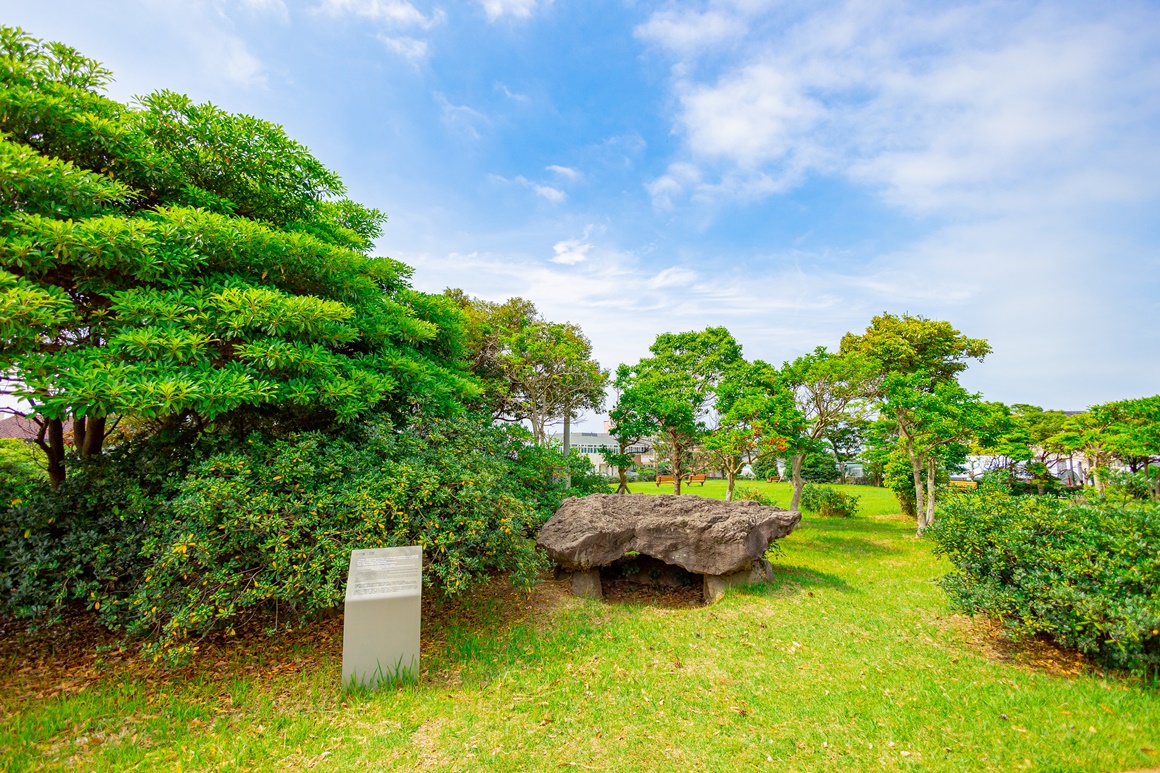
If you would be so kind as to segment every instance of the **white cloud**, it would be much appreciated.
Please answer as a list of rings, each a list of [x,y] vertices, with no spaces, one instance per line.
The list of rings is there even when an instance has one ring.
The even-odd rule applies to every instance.
[[[377,38],[390,50],[413,64],[416,64],[425,60],[428,54],[428,45],[426,41],[404,36],[394,37],[378,34]]]
[[[812,173],[843,176],[881,192],[892,203],[914,211],[1005,211],[1012,206],[1039,205],[1044,194],[1066,206],[1077,201],[1111,201],[1159,188],[1160,157],[1150,151],[1160,140],[1160,103],[1151,97],[1160,89],[1160,15],[1146,7],[1090,6],[1092,17],[1036,4],[962,4],[938,7],[901,1],[888,3],[785,3],[764,17],[761,6],[714,2],[705,13],[660,11],[639,27],[636,34],[674,56],[675,129],[684,145],[669,171],[649,185],[658,206],[669,206],[687,195],[721,199],[769,194],[791,187]],[[673,174],[676,163],[695,167],[696,173]],[[737,38],[722,32],[743,28],[750,33]]]
[[[499,91],[509,98],[519,102],[527,102],[529,99],[527,95],[522,94],[511,91],[508,86],[501,82],[497,82],[495,85],[495,89]]]
[[[241,5],[252,12],[260,14],[266,14],[278,16],[284,21],[289,19],[289,13],[284,0],[240,0]]]
[[[545,0],[541,3],[537,0],[481,0],[481,4],[489,20],[494,21],[503,16],[510,16],[520,19],[529,18],[539,8],[549,4],[551,0]]]
[[[585,262],[588,258],[588,254],[594,245],[578,239],[573,239],[557,242],[553,247],[555,255],[550,261],[562,265],[574,265]]]
[[[441,118],[444,124],[449,127],[465,133],[473,139],[478,140],[481,136],[476,126],[487,122],[486,116],[480,112],[468,106],[452,104],[442,93],[435,93],[435,98],[441,109]]]
[[[580,177],[580,173],[575,169],[568,167],[557,165],[548,165],[545,169],[560,177],[569,181],[575,181]]]
[[[564,192],[556,188],[547,185],[531,183],[532,188],[536,194],[554,203],[563,203],[567,197]]]
[[[647,286],[653,289],[675,287],[690,287],[697,281],[698,275],[693,271],[680,267],[668,267],[647,280]]]
[[[437,11],[429,17],[420,12],[415,6],[405,0],[324,0],[318,10],[333,16],[351,15],[384,23],[396,27],[413,27],[428,29],[443,20],[443,11]]]

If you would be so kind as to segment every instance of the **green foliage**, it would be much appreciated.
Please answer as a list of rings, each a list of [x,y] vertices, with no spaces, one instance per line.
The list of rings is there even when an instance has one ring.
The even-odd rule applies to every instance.
[[[840,474],[833,456],[824,451],[807,454],[803,460],[800,474],[803,480],[814,483],[831,483],[839,480]]]
[[[39,450],[29,443],[15,439],[0,439],[0,507],[8,506],[15,500],[21,500],[27,497],[46,480],[47,476],[40,462],[41,456]]]
[[[780,475],[777,463],[777,457],[772,454],[763,454],[755,459],[752,464],[752,470],[755,478],[759,480],[765,480],[771,477],[776,477]]]
[[[211,630],[225,630],[258,611],[276,609],[279,619],[293,624],[341,602],[350,549],[419,544],[425,548],[425,581],[445,594],[456,594],[492,572],[509,572],[516,583],[527,587],[543,564],[531,537],[566,496],[608,490],[607,481],[592,472],[586,457],[562,458],[557,450],[529,444],[526,433],[465,419],[438,419],[400,431],[387,422],[373,422],[357,434],[335,437],[316,432],[295,433],[279,439],[255,434],[240,442],[231,437],[204,436],[196,445],[154,436],[122,445],[81,465],[57,492],[41,491],[28,502],[2,511],[0,581],[7,614],[40,617],[78,602],[98,611],[104,623],[146,640],[169,655],[190,655],[194,640]],[[574,486],[566,492],[560,479],[568,471]]]
[[[754,501],[766,506],[776,506],[773,499],[767,493],[756,487],[743,487],[735,490],[734,495],[734,499],[738,501]]]
[[[955,569],[942,582],[955,606],[969,613],[982,612],[999,618],[1016,635],[1046,635],[1065,647],[1075,647],[1108,665],[1134,669],[1160,669],[1160,526],[1160,507],[1150,504],[1077,503],[1050,497],[1015,497],[997,487],[986,486],[978,492],[962,493],[945,499],[931,533],[938,553],[947,557]]]
[[[800,505],[802,509],[824,516],[850,518],[857,514],[859,506],[859,497],[846,493],[834,488],[810,483],[803,487]]]
[[[474,298],[457,289],[448,289],[443,296],[461,309],[467,318],[466,354],[471,370],[484,384],[480,402],[495,418],[511,422],[528,421],[538,444],[547,443],[547,426],[554,421],[574,418],[585,410],[600,411],[603,405],[607,374],[593,358],[591,343],[576,324],[546,321],[530,301],[513,297],[501,304]]]
[[[346,199],[340,179],[276,125],[248,116],[234,115],[170,92],[150,94],[131,107],[101,95],[109,72],[65,46],[42,43],[13,28],[0,28],[0,365],[8,391],[29,401],[36,413],[52,422],[87,418],[90,440],[80,446],[81,455],[100,454],[107,416],[126,415],[181,421],[309,427],[385,410],[400,418],[417,411],[452,413],[476,388],[460,367],[462,316],[450,301],[409,290],[409,268],[395,261],[367,256],[385,216]],[[64,449],[50,432],[50,472],[56,485],[64,475]]]

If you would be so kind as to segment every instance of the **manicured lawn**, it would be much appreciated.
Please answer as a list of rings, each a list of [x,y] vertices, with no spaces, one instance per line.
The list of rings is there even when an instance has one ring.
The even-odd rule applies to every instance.
[[[1075,676],[995,658],[996,641],[967,620],[950,616],[935,581],[945,568],[913,534],[913,521],[884,513],[896,508],[886,491],[859,488],[868,515],[849,520],[808,519],[785,541],[774,585],[734,592],[715,607],[664,607],[592,602],[572,598],[557,582],[545,581],[529,599],[496,585],[465,604],[432,608],[425,632],[425,677],[419,686],[381,694],[344,694],[336,687],[342,650],[340,621],[324,621],[310,635],[294,632],[267,643],[244,642],[207,648],[199,667],[169,675],[135,666],[81,663],[68,672],[13,658],[1,672],[0,764],[4,769],[165,770],[381,770],[842,771],[875,770],[954,771],[1111,771],[1160,766],[1160,693],[1089,669]],[[788,501],[788,486],[761,484]],[[1071,661],[1049,650],[1040,660]],[[711,484],[695,494],[724,494]]]

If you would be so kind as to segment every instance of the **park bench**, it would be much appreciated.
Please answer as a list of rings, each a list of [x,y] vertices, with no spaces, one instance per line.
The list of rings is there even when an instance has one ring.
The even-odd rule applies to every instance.
[[[956,488],[973,489],[977,487],[977,482],[973,480],[949,480],[949,487]]]
[[[706,478],[705,474],[696,474],[694,475],[686,476],[685,481],[690,484],[695,483],[699,483],[703,488]]]
[[[672,483],[674,479],[672,475],[658,475],[655,480],[655,483],[657,487],[664,483]]]
[[[767,482],[772,483],[777,483],[781,481],[781,480],[780,476],[771,476],[767,477]]]

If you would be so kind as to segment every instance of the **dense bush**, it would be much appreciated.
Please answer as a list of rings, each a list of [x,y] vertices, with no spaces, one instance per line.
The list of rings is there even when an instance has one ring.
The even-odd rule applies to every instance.
[[[636,471],[637,476],[637,480],[641,481],[654,482],[657,476],[656,470],[652,468],[642,468]]]
[[[859,498],[830,487],[809,483],[803,487],[800,503],[801,508],[823,516],[852,517],[857,514],[859,503]]]
[[[840,477],[836,462],[832,456],[823,452],[808,454],[803,461],[801,469],[801,477],[806,481],[817,483],[828,483],[837,482]]]
[[[1073,502],[1052,497],[1015,496],[997,487],[991,486],[945,499],[932,528],[925,532],[935,540],[936,552],[947,557],[955,569],[942,580],[954,606],[969,613],[980,612],[999,617],[1014,634],[1044,634],[1064,646],[1077,648],[1107,665],[1155,672],[1160,665],[1160,505],[1143,503]]]
[[[744,501],[755,501],[762,505],[771,506],[775,506],[772,498],[767,495],[758,488],[737,488],[734,492],[733,500]]]
[[[445,593],[456,593],[491,571],[510,572],[516,582],[527,586],[543,562],[530,537],[565,497],[609,488],[582,455],[564,460],[556,450],[529,445],[521,432],[462,419],[433,421],[421,429],[397,431],[387,422],[373,423],[344,438],[304,432],[277,439],[256,435],[238,443],[224,437],[185,446],[159,437],[128,445],[81,465],[56,493],[44,490],[0,515],[0,584],[7,613],[25,617],[44,616],[78,601],[97,611],[105,624],[143,638],[172,654],[188,654],[192,641],[212,629],[227,630],[257,612],[267,610],[292,623],[341,602],[350,549],[412,544],[424,546],[426,583]],[[561,478],[571,472],[573,488],[565,493]],[[185,457],[172,457],[175,448],[187,448]]]

